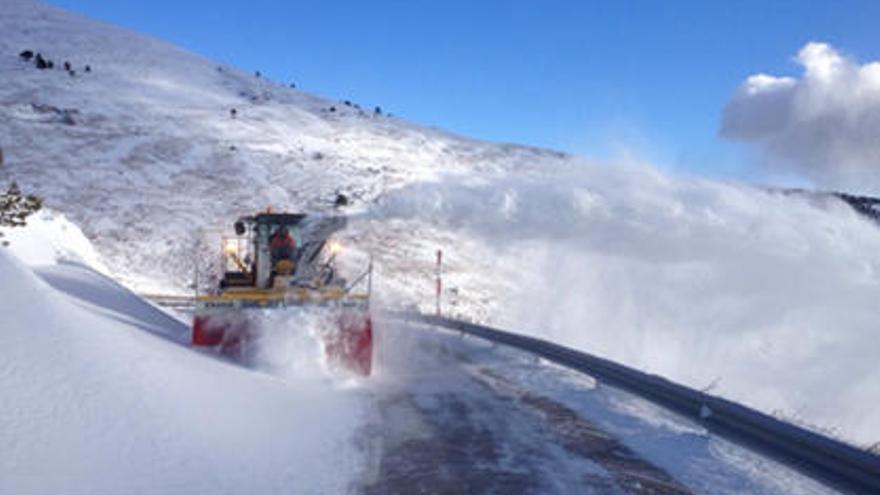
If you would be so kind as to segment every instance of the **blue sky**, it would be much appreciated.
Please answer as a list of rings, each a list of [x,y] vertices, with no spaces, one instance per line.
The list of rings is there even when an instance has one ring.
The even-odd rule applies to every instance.
[[[667,167],[699,174],[744,177],[750,173],[743,154],[717,137],[722,106],[744,77],[756,72],[796,76],[800,70],[791,59],[808,40],[825,41],[862,61],[880,59],[876,19],[880,19],[880,2],[708,1],[434,1],[297,1],[152,0],[138,3],[113,0],[49,0],[51,4],[162,38],[201,54],[247,70],[259,70],[266,76],[331,98],[350,99],[366,106],[379,105],[398,116],[482,139],[533,144],[596,157],[610,157],[624,150]]]

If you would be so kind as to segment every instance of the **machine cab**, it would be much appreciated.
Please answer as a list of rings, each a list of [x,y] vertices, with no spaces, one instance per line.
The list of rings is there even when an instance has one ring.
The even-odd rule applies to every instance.
[[[339,282],[332,265],[334,254],[328,237],[345,226],[345,219],[341,217],[308,217],[304,214],[278,213],[261,213],[254,216],[242,217],[234,224],[236,236],[223,239],[224,253],[224,276],[221,282],[221,290],[236,287],[247,287],[259,289],[279,289],[294,286],[322,286]]]

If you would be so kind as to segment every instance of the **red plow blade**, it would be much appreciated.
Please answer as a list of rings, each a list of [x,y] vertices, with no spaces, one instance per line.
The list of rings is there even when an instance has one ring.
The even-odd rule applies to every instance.
[[[369,376],[372,370],[373,336],[371,317],[358,312],[344,312],[337,317],[330,320],[329,327],[320,332],[327,361],[332,368],[344,369],[362,376]],[[223,355],[236,360],[243,360],[244,350],[250,342],[256,341],[259,336],[259,326],[251,321],[246,311],[229,311],[224,313],[198,315],[194,316],[191,342],[193,346],[214,349]]]

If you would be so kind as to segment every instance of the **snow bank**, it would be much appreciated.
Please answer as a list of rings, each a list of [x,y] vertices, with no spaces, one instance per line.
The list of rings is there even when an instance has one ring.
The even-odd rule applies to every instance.
[[[84,263],[104,273],[108,272],[92,244],[77,226],[67,219],[65,215],[44,208],[26,219],[27,224],[20,228],[3,228],[4,240],[9,242],[8,249],[23,262],[32,266],[51,265],[61,261],[74,261]]]
[[[470,280],[456,276],[463,266],[483,267],[484,278],[497,279],[498,302],[491,320],[508,328],[530,332],[701,388],[714,384],[712,391],[793,420],[830,429],[848,439],[866,443],[880,439],[880,416],[864,414],[866,405],[880,402],[880,356],[874,343],[879,337],[876,302],[880,296],[880,229],[834,198],[818,199],[711,181],[676,179],[649,168],[610,168],[585,165],[557,173],[458,177],[413,187],[389,198],[375,216],[405,222],[411,230],[438,229],[457,242],[445,246],[450,253],[447,283],[467,292]],[[468,307],[447,307],[447,311],[469,313]]]
[[[0,492],[22,494],[75,493],[291,493],[343,493],[362,467],[362,454],[350,443],[365,410],[355,391],[342,391],[321,379],[285,380],[240,368],[192,351],[145,332],[53,290],[7,252],[0,250],[0,313],[3,317],[0,329],[0,396],[0,446]]]

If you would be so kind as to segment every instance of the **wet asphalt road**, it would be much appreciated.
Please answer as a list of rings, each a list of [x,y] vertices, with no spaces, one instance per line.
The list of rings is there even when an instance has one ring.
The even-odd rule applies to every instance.
[[[375,416],[363,436],[368,439],[372,466],[356,492],[368,495],[391,494],[626,494],[667,495],[692,493],[661,469],[642,459],[623,444],[569,407],[535,390],[528,390],[496,371],[503,361],[486,366],[467,349],[444,337],[426,338],[395,344],[396,357],[383,360],[383,373],[387,380],[374,390]]]

